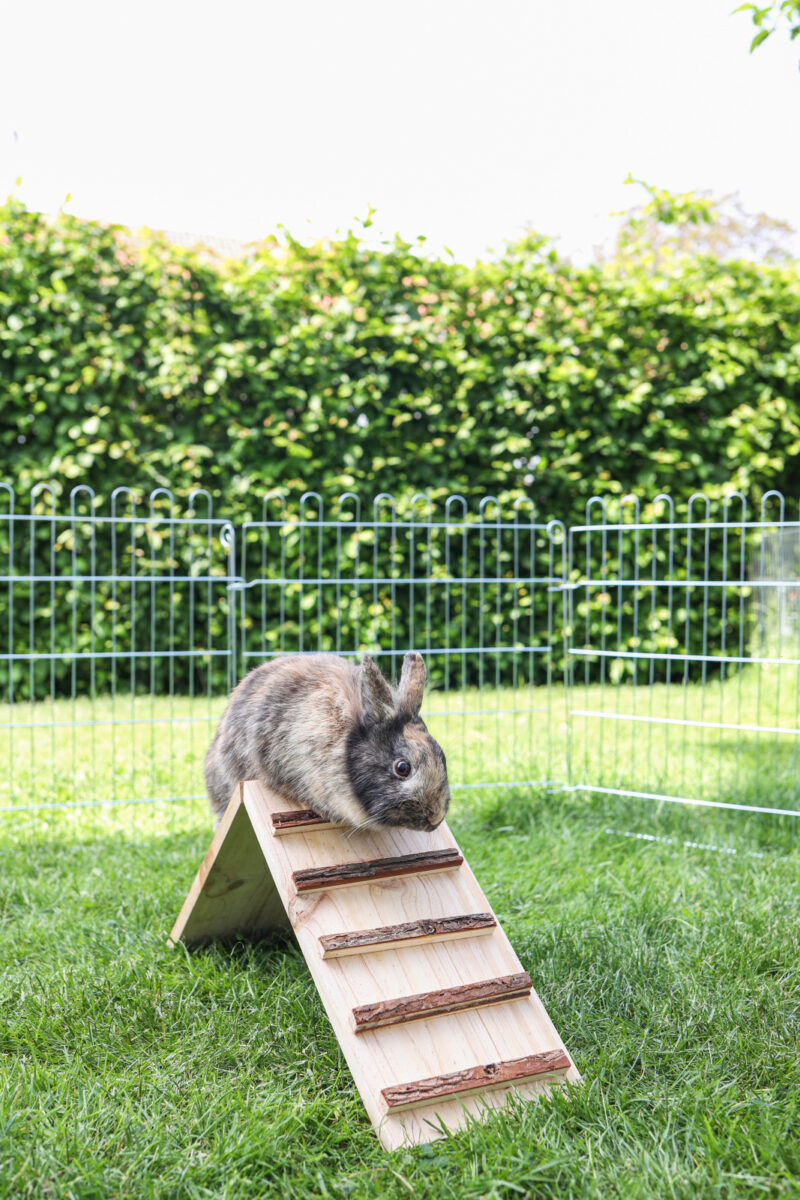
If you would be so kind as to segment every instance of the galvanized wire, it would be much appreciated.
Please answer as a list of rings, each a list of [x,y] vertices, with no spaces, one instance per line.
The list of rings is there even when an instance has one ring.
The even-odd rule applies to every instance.
[[[60,499],[54,487],[37,486],[22,513],[12,488],[5,484],[0,491],[0,620],[7,633],[0,663],[0,810],[9,811],[136,802],[202,795],[201,757],[235,672],[225,616],[228,585],[234,577],[232,531],[228,522],[214,518],[210,494],[193,492],[184,513],[172,495],[162,487],[143,499],[127,488],[118,488],[102,506],[90,487],[82,484]]]
[[[404,655],[412,647],[425,655],[431,684],[426,719],[446,748],[455,789],[553,781],[551,740],[542,734],[542,719],[549,715],[556,672],[549,638],[557,624],[552,613],[559,606],[564,564],[554,567],[555,548],[549,527],[537,522],[532,504],[517,504],[505,513],[496,498],[488,498],[471,509],[464,497],[450,496],[438,504],[420,493],[404,500],[380,493],[368,509],[350,492],[327,504],[317,493],[306,493],[293,510],[274,493],[258,521],[246,521],[241,528],[240,579],[231,585],[239,617],[239,644],[243,670],[287,653],[373,654],[388,676],[396,678]]]
[[[682,521],[671,499],[662,494],[646,505],[628,496],[617,502],[594,496],[587,505],[585,523],[570,528],[570,637],[567,649],[570,704],[572,769],[568,789],[634,799],[782,815],[800,816],[797,777],[800,724],[800,637],[789,636],[788,629],[800,627],[800,555],[793,559],[785,547],[800,536],[797,521],[787,519],[784,497],[771,491],[762,499],[759,517],[751,517],[745,498],[736,492],[716,504],[700,493],[690,498]],[[646,679],[646,704],[639,698]]]
[[[6,484],[0,486],[0,673],[0,811],[201,798],[202,757],[230,690],[246,671],[285,653],[373,654],[389,677],[396,677],[408,648],[425,654],[431,684],[423,715],[446,750],[454,790],[538,785],[641,801],[796,815],[800,736],[800,521],[788,519],[784,497],[770,491],[755,512],[737,492],[717,503],[698,493],[680,510],[669,496],[590,499],[582,524],[541,519],[532,500],[376,496],[369,505],[351,491],[331,500],[310,490],[293,503],[277,491],[264,496],[259,518],[235,525],[214,515],[212,495],[200,489],[181,502],[165,487],[144,496],[120,487],[104,502],[85,484],[65,496],[40,484],[23,504]]]

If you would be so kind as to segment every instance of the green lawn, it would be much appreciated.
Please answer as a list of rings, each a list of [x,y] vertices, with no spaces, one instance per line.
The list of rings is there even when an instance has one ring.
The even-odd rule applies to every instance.
[[[371,1129],[298,950],[279,940],[221,945],[196,953],[166,949],[165,938],[209,840],[210,826],[202,803],[44,812],[0,820],[0,1195],[18,1197],[465,1197],[677,1197],[800,1196],[800,844],[790,820],[523,788],[455,793],[451,826],[586,1080],[573,1093],[530,1104],[432,1146],[385,1155]],[[563,752],[563,694],[553,690],[551,713],[480,718],[481,743],[459,750],[460,705],[476,704],[451,696],[449,720],[437,718],[453,770],[468,781],[479,772],[520,766],[532,720],[536,765]],[[182,771],[197,776],[206,728],[198,723],[193,757],[177,735],[158,742],[151,762],[149,732],[137,742],[141,775],[166,790]],[[85,728],[73,747],[71,730],[56,731],[55,758],[65,796],[75,753],[79,771],[110,760],[109,736],[96,733],[93,750]],[[620,746],[608,733],[591,772],[620,773]],[[594,711],[635,697],[590,694]],[[495,709],[515,706],[510,693],[483,697]],[[683,766],[687,777],[702,757],[694,741]],[[762,795],[753,772],[747,786]]]
[[[683,683],[677,667],[671,684],[619,683],[576,685],[568,692],[563,685],[429,692],[424,709],[428,724],[447,752],[451,782],[467,789],[486,782],[572,784],[800,811],[800,671],[784,665],[730,669],[727,679],[710,677],[706,687]],[[141,798],[198,797],[203,794],[202,758],[226,698],[123,696],[0,706],[0,808],[76,801],[85,804]],[[743,726],[739,732],[721,726]]]

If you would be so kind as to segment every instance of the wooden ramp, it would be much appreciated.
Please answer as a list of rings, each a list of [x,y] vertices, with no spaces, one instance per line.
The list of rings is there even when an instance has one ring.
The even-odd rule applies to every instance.
[[[242,783],[227,809],[170,936],[171,943],[199,944],[219,937],[284,929],[294,931],[366,1108],[384,1148],[430,1141],[465,1124],[469,1117],[503,1105],[511,1093],[529,1098],[579,1074],[445,823],[432,834],[399,829],[357,832],[331,824],[306,811],[294,810],[258,782]]]

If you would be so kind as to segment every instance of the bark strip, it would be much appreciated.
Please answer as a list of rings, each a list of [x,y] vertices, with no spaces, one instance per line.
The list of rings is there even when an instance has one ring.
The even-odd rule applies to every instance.
[[[365,861],[302,869],[294,872],[292,878],[298,893],[307,892],[403,876],[457,868],[464,860],[459,851],[454,849],[445,849]]]
[[[548,1052],[496,1063],[491,1063],[382,1089],[382,1096],[390,1111],[396,1111],[435,1101],[442,1098],[524,1082],[542,1075],[568,1070],[570,1061],[564,1050],[560,1048]]]
[[[380,1001],[353,1009],[354,1028],[357,1033],[384,1026],[455,1012],[469,1008],[474,1008],[529,995],[532,988],[532,981],[526,971],[515,974],[384,1001]]]
[[[271,818],[273,834],[278,835],[309,828],[326,828],[333,827],[334,822],[310,809],[300,810],[275,812],[271,814]]]
[[[420,920],[346,933],[323,935],[319,940],[324,958],[365,951],[376,950],[406,942],[412,943],[421,939],[455,938],[488,931],[496,926],[496,920],[492,913],[478,913],[451,917]]]

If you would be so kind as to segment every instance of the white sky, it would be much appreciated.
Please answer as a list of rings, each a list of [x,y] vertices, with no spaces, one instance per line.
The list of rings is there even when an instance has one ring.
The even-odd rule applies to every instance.
[[[639,190],[621,185],[627,173],[675,190],[739,191],[746,206],[800,225],[799,48],[781,31],[750,57],[751,26],[746,14],[730,15],[738,0],[397,0],[194,1],[0,0],[0,194],[15,190],[30,206],[53,212],[70,192],[69,210],[84,216],[183,231],[255,240],[286,224],[296,236],[331,234],[376,207],[376,231],[428,236],[428,247],[470,258],[531,226],[558,239],[562,250],[582,257],[614,228],[609,213],[641,201]]]

